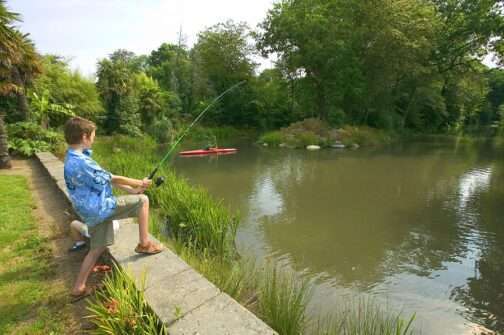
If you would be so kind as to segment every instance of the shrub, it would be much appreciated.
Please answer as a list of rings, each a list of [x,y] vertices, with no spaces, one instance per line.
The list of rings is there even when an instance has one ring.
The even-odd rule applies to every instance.
[[[37,124],[29,122],[20,122],[7,125],[8,141],[9,150],[26,156],[30,156],[37,152],[54,150],[65,143],[62,134],[57,132],[45,129]]]
[[[262,143],[266,143],[269,145],[278,145],[284,142],[283,134],[279,131],[273,131],[265,134],[260,137],[259,142]]]
[[[156,315],[150,308],[145,301],[143,292],[144,288],[137,289],[132,279],[122,270],[116,265],[111,275],[107,276],[103,282],[105,288],[96,293],[96,301],[90,303],[87,309],[92,313],[89,317],[92,323],[98,326],[96,330],[91,331],[91,334],[151,334],[168,335],[168,331]]]

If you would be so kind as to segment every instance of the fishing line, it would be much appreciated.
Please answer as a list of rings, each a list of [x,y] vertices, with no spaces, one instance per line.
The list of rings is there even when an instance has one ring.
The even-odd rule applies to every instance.
[[[177,146],[187,134],[190,129],[200,120],[209,109],[225,95],[229,92],[236,88],[245,83],[245,81],[242,81],[232,86],[222,93],[209,104],[194,120],[182,133],[162,159],[157,165],[151,173],[149,174],[148,179],[152,180],[155,175],[159,169],[170,156]],[[161,185],[164,181],[164,177],[158,177],[155,182],[156,186]]]

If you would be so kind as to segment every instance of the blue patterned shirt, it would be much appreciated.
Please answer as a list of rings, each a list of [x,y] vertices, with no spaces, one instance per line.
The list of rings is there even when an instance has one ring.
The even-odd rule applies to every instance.
[[[104,221],[114,213],[116,206],[116,198],[113,196],[111,183],[112,175],[100,167],[91,157],[92,151],[87,149],[82,152],[69,148],[66,154],[64,168],[64,179],[74,208],[77,213],[87,225],[92,226]]]

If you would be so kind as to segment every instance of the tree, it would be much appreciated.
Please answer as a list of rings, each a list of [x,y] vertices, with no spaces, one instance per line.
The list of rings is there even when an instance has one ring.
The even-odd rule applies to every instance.
[[[134,90],[134,84],[135,76],[142,68],[132,52],[122,50],[118,50],[110,55],[109,59],[103,59],[98,62],[97,76],[98,80],[96,85],[106,110],[104,125],[105,130],[109,133],[118,131],[136,135],[140,134],[140,117],[138,114],[138,102]]]
[[[192,65],[189,57],[189,53],[184,45],[181,37],[178,45],[164,43],[156,50],[152,51],[148,59],[148,66],[146,73],[158,81],[160,88],[166,91],[170,91],[174,92],[179,96],[183,113],[190,113],[192,108],[193,103],[191,93],[191,77]]]
[[[326,119],[331,111],[344,110],[351,120],[358,123],[370,123],[373,115],[374,123],[381,113],[394,111],[394,107],[399,96],[398,92],[406,82],[412,83],[411,78],[417,76],[424,71],[426,60],[430,50],[429,41],[433,34],[434,18],[434,8],[419,0],[397,1],[285,0],[274,5],[260,26],[262,31],[257,34],[257,45],[264,55],[275,53],[279,55],[282,67],[298,81],[307,83],[306,88],[312,91],[312,107],[319,118]]]
[[[72,109],[75,114],[95,121],[104,111],[94,82],[82,76],[79,72],[70,70],[67,61],[60,57],[53,55],[47,55],[42,58],[42,62],[44,70],[43,74],[36,79],[34,83],[31,91],[41,97],[48,93],[48,102],[52,104],[61,105],[71,105]],[[52,125],[61,125],[64,120],[56,115],[50,116]]]
[[[0,96],[4,97],[15,96],[17,105],[21,118],[26,120],[29,115],[28,105],[25,94],[27,86],[31,84],[33,80],[41,71],[39,60],[32,43],[27,36],[22,34],[13,27],[13,23],[20,20],[19,15],[8,10],[5,5],[5,1],[0,0]],[[10,158],[8,154],[7,139],[3,118],[3,111],[0,111],[0,168],[6,168],[10,167]]]
[[[236,23],[230,21],[212,26],[198,35],[198,40],[193,49],[191,55],[193,63],[193,77],[192,81],[193,99],[197,101],[208,101],[217,94],[224,91],[233,85],[243,80],[247,81],[252,78],[256,64],[252,61],[251,57],[254,50],[252,45],[248,43],[249,31],[247,25],[243,23]],[[251,104],[253,93],[250,86],[242,86],[224,97],[219,105],[210,111],[207,119],[224,124],[233,125],[257,125],[255,105]],[[202,108],[207,105],[203,103],[196,108]]]

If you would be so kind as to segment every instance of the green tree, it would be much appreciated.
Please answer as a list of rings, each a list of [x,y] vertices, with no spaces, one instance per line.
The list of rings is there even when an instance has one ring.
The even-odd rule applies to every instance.
[[[252,61],[253,45],[249,44],[248,39],[250,35],[247,24],[228,21],[213,26],[198,35],[198,40],[192,51],[191,57],[193,64],[193,71],[192,88],[194,100],[202,102],[196,107],[196,111],[207,106],[205,102],[237,83],[244,80],[249,81],[253,76],[256,64]],[[224,97],[218,106],[211,110],[207,118],[215,122],[231,125],[257,125],[257,115],[255,105],[251,102],[254,98],[252,88],[247,85],[239,88]]]
[[[107,133],[120,132],[136,135],[140,134],[141,121],[138,112],[138,101],[135,95],[134,86],[135,76],[141,69],[141,64],[133,53],[125,50],[117,50],[107,59],[103,59],[98,62],[97,75],[98,79],[97,84],[97,88],[106,110],[104,124],[104,128]]]
[[[0,1],[0,95],[4,98],[13,96],[15,99],[20,118],[25,120],[29,117],[29,113],[27,101],[25,93],[26,89],[40,72],[41,68],[38,56],[32,43],[27,36],[22,34],[14,28],[13,24],[20,20],[19,15],[8,10],[5,5],[5,1]],[[7,143],[7,136],[4,124],[4,111],[0,111],[0,168],[5,168],[10,167],[10,158],[8,154]]]
[[[191,92],[191,61],[189,57],[189,53],[181,40],[178,45],[164,43],[156,50],[152,51],[148,59],[148,67],[146,71],[152,77],[157,80],[162,90],[175,92],[179,96],[183,113],[190,113],[193,104]]]
[[[52,104],[61,105],[71,105],[72,109],[75,114],[95,121],[104,111],[94,82],[84,77],[77,71],[71,71],[66,60],[54,55],[48,55],[43,57],[43,74],[35,80],[32,91],[40,97],[48,92],[48,102]],[[60,125],[63,120],[56,115],[51,120],[52,125]]]

